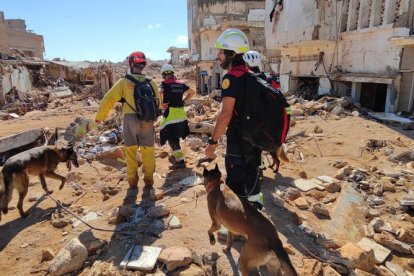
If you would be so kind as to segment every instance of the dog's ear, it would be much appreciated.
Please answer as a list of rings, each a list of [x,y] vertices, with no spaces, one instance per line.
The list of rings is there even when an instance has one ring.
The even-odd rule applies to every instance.
[[[204,167],[203,171],[203,175],[204,177],[208,175],[208,171],[209,172],[205,166],[202,167]]]
[[[220,172],[218,166],[217,162],[214,169],[214,171],[216,171]]]

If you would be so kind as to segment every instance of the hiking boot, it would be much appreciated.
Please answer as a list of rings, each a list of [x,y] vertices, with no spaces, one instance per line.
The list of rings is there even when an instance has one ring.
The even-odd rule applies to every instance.
[[[176,169],[182,169],[186,168],[186,164],[185,164],[184,160],[176,162],[174,164],[169,167],[169,168],[173,170]]]

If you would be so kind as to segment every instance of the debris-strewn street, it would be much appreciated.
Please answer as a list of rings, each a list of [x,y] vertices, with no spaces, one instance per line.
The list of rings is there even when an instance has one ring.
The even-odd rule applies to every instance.
[[[204,149],[220,108],[220,103],[207,96],[192,99],[186,109],[190,122],[191,135],[182,144],[186,158],[187,169],[169,171],[169,146],[156,147],[156,168],[154,190],[145,190],[142,178],[135,194],[128,190],[122,146],[121,118],[115,110],[103,126],[99,127],[94,124],[94,116],[107,83],[115,81],[127,70],[120,65],[91,68],[88,84],[72,82],[60,84],[45,77],[38,80],[33,93],[17,93],[0,111],[0,157],[19,151],[20,147],[46,143],[74,143],[79,157],[80,167],[68,172],[64,164],[59,165],[57,172],[67,177],[68,181],[62,190],[58,190],[59,181],[47,179],[49,188],[55,190],[51,197],[45,195],[37,177],[30,177],[29,191],[24,203],[31,215],[21,219],[16,208],[17,194],[12,198],[8,215],[3,215],[0,224],[0,275],[60,275],[71,271],[75,275],[228,275],[238,275],[239,250],[243,241],[238,239],[228,255],[221,250],[225,245],[224,234],[219,235],[219,243],[210,246],[207,231],[211,223],[207,208],[205,188],[202,184],[202,167],[197,167],[197,163],[204,155]],[[285,148],[290,162],[282,164],[277,175],[270,169],[264,170],[264,214],[273,221],[296,268],[301,275],[412,275],[414,271],[414,152],[413,133],[403,125],[374,119],[365,110],[353,105],[349,99],[324,97],[317,101],[308,101],[292,94],[288,99],[292,106],[293,116]],[[194,69],[192,65],[176,67],[178,77],[195,89]],[[146,67],[146,73],[160,82],[160,64],[152,63]],[[226,141],[221,139],[216,161],[221,171],[225,173],[223,158]],[[265,153],[262,158],[268,166],[271,161]],[[12,140],[5,137],[17,134],[21,137]]]

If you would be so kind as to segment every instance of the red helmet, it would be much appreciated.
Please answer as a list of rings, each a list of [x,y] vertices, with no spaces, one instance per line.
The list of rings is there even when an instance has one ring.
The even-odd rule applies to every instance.
[[[134,52],[129,55],[128,60],[129,63],[133,62],[134,63],[142,63],[146,64],[147,62],[145,55],[143,52],[137,51],[138,52]]]

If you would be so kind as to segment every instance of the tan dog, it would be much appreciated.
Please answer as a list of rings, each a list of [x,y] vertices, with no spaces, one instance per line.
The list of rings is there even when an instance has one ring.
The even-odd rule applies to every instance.
[[[13,188],[17,189],[19,194],[19,198],[17,206],[21,217],[25,217],[28,215],[23,210],[23,201],[28,191],[29,183],[29,179],[28,175],[38,175],[42,186],[45,192],[49,194],[53,192],[48,189],[45,179],[45,176],[62,181],[59,189],[63,188],[66,181],[66,178],[55,173],[57,166],[60,162],[66,162],[68,170],[70,171],[72,162],[75,167],[79,167],[76,153],[72,148],[59,149],[55,147],[42,146],[44,147],[36,147],[13,156],[7,160],[2,169],[2,179],[0,182],[0,221],[1,219],[1,212],[6,215],[8,211],[8,203],[11,201]]]
[[[285,163],[289,163],[289,160],[283,148],[283,145],[273,152],[269,152],[269,153],[272,158],[273,163],[269,165],[269,169],[270,168],[276,173],[278,173],[281,161],[282,161]],[[275,167],[276,165],[276,169]],[[269,162],[269,159],[268,160]]]
[[[287,253],[284,249],[282,243],[274,226],[270,221],[246,200],[239,198],[221,179],[221,174],[216,164],[215,169],[209,171],[205,168],[203,173],[205,186],[207,191],[208,210],[212,221],[212,225],[208,231],[211,245],[215,244],[214,232],[218,231],[222,225],[228,229],[227,247],[223,250],[228,253],[232,245],[233,235],[240,235],[248,238],[241,250],[240,257],[240,268],[242,276],[247,276],[251,269],[266,265],[269,275],[298,275],[291,262]]]

